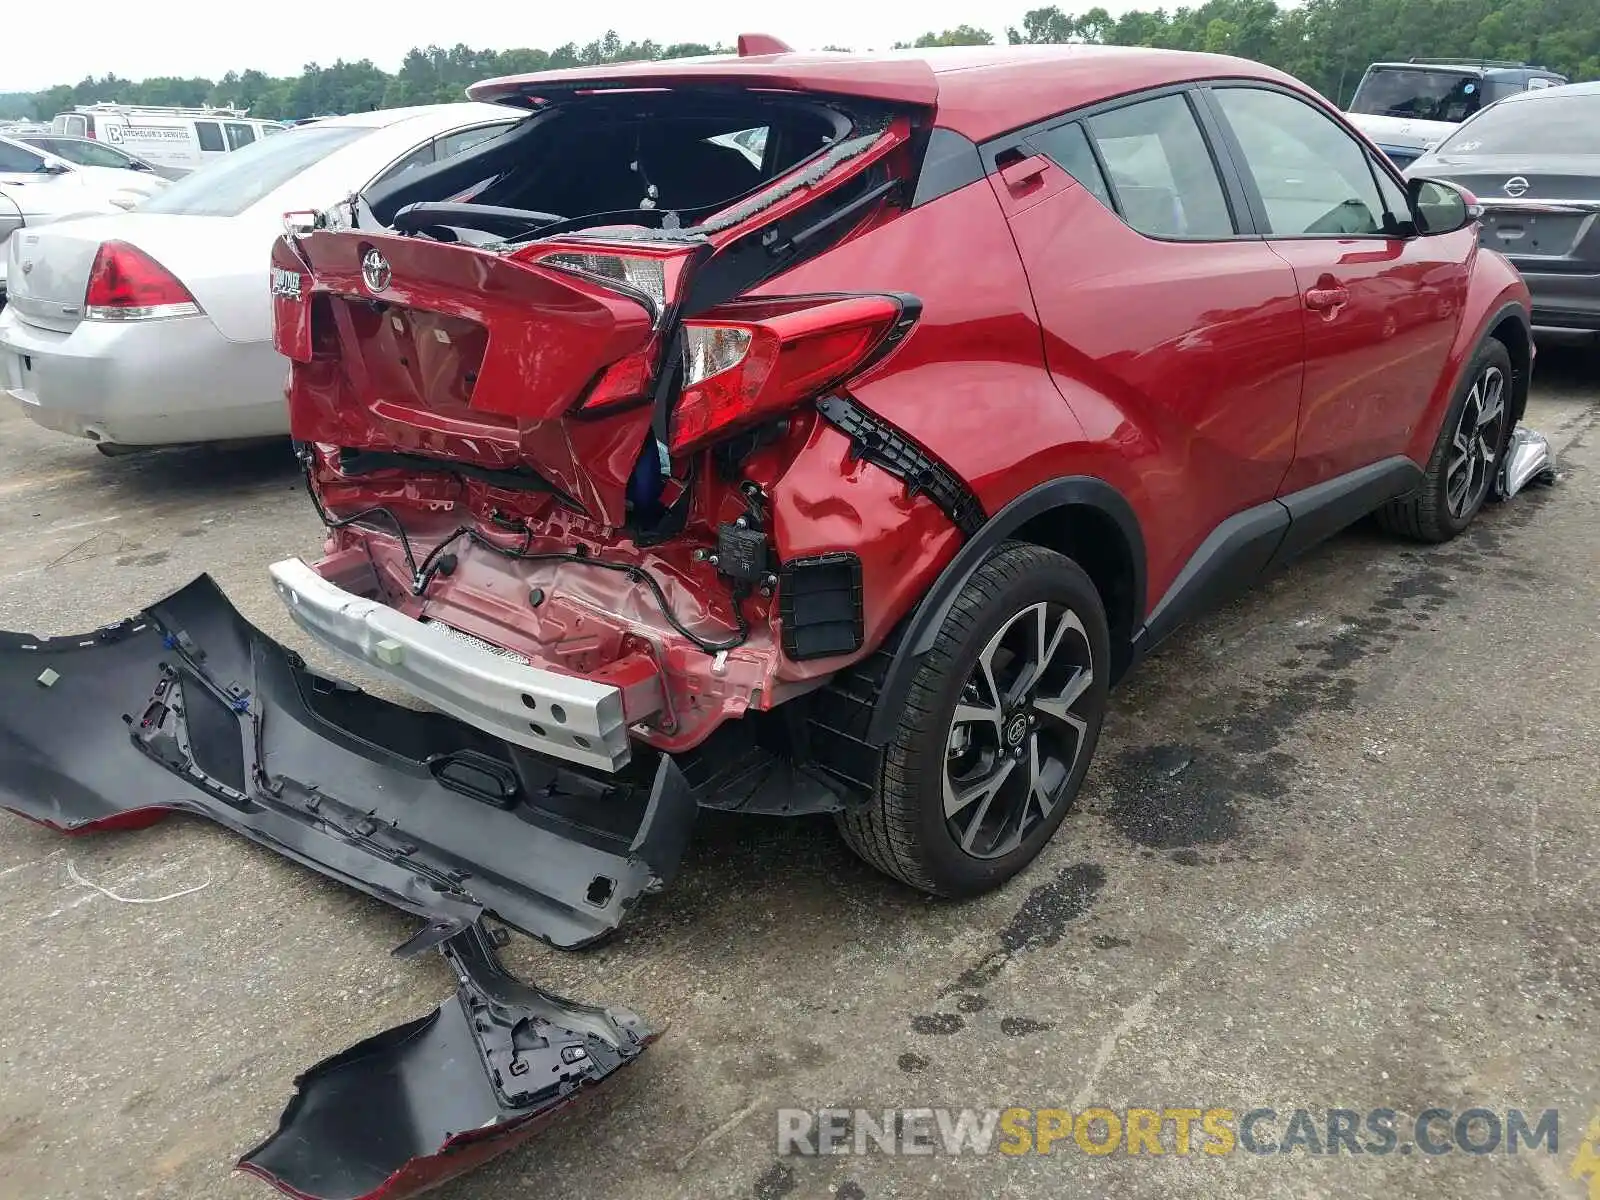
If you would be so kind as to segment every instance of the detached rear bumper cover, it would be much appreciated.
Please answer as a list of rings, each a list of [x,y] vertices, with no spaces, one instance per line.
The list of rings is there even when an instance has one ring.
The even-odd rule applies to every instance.
[[[574,1005],[518,981],[503,971],[482,926],[474,926],[440,946],[460,981],[456,998],[428,1016],[377,1035],[315,1066],[297,1080],[297,1092],[272,1136],[241,1159],[238,1166],[294,1197],[321,1200],[373,1200],[413,1195],[463,1173],[527,1139],[582,1092],[633,1060],[654,1037],[631,1011]]]
[[[630,1011],[574,1005],[517,981],[501,968],[480,918],[487,912],[557,945],[575,946],[613,929],[638,895],[664,883],[676,869],[696,806],[676,766],[668,757],[627,777],[589,774],[499,742],[449,718],[404,709],[308,672],[296,656],[246,624],[208,578],[202,578],[134,618],[82,637],[48,639],[0,632],[0,807],[66,832],[145,826],[172,810],[195,812],[427,921],[405,953],[438,946],[458,976],[458,996],[431,1015],[366,1040],[304,1074],[277,1133],[239,1163],[293,1197],[331,1200],[407,1196],[460,1173],[523,1140],[585,1089],[635,1058],[653,1036]],[[632,836],[616,827],[630,809],[639,816]],[[585,813],[610,819],[607,829],[584,823]]]
[[[415,712],[309,672],[295,655],[246,623],[206,576],[129,620],[87,636],[44,639],[0,632],[0,806],[65,831],[150,824],[166,809],[194,812],[420,917],[463,928],[486,912],[559,947],[579,946],[614,930],[639,895],[660,888],[676,871],[697,807],[675,762],[666,756],[620,775],[586,771],[504,743],[441,714]]]

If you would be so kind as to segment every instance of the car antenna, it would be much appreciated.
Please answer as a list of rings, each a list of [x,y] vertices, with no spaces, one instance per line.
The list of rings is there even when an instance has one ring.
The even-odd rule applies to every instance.
[[[792,47],[772,35],[760,33],[748,33],[737,36],[737,52],[739,57],[747,57],[757,55],[792,53]]]

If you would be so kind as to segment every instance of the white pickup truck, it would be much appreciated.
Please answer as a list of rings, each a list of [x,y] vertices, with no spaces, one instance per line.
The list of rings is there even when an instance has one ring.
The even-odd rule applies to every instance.
[[[1458,123],[1509,94],[1566,84],[1568,79],[1547,69],[1516,62],[1415,59],[1405,62],[1374,63],[1366,69],[1346,112],[1351,122],[1376,143],[1402,169],[1449,134]]]

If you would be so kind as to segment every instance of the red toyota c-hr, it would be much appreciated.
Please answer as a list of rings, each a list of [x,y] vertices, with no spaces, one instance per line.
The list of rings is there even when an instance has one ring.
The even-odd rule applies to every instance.
[[[483,82],[471,96],[527,109],[526,120],[473,150],[383,184],[291,229],[273,250],[277,346],[291,358],[291,425],[328,537],[325,559],[272,568],[293,616],[322,641],[490,736],[528,789],[529,761],[602,777],[645,774],[707,806],[766,813],[830,811],[862,857],[917,888],[957,896],[991,889],[1029,863],[1062,822],[1086,774],[1113,682],[1181,621],[1366,513],[1401,535],[1440,542],[1462,531],[1486,499],[1527,393],[1532,356],[1528,293],[1504,258],[1478,247],[1471,197],[1435,181],[1407,185],[1333,107],[1285,74],[1235,58],[1095,46],[1004,47],[865,56],[797,53],[751,38],[739,57],[589,68]],[[605,821],[568,805],[575,827]]]

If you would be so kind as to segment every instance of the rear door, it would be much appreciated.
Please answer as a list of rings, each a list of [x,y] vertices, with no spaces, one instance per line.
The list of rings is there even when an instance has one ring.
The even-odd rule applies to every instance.
[[[1305,372],[1297,450],[1283,490],[1291,493],[1405,451],[1422,420],[1451,346],[1466,293],[1471,234],[1406,238],[1395,221],[1409,214],[1402,186],[1356,137],[1305,98],[1265,85],[1217,85],[1206,92],[1224,128],[1266,244],[1294,268],[1305,333]]]
[[[1083,425],[1098,436],[1128,438],[1128,454],[1143,457],[1141,520],[1149,540],[1151,598],[1159,596],[1203,540],[1228,516],[1274,498],[1292,459],[1300,396],[1303,337],[1293,270],[1252,232],[1236,186],[1221,173],[1190,92],[1174,90],[1117,103],[1030,133],[998,152],[996,185],[1027,270],[1044,333],[1047,363]],[[1101,397],[1133,416],[1138,427],[1115,433],[1122,419]]]

